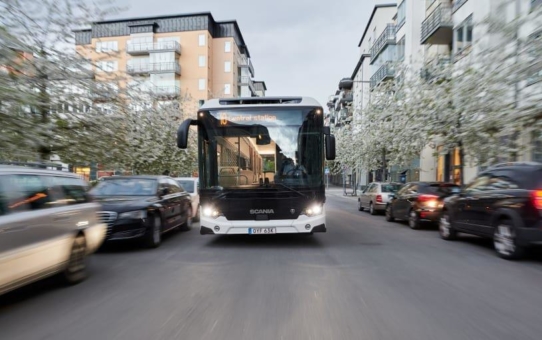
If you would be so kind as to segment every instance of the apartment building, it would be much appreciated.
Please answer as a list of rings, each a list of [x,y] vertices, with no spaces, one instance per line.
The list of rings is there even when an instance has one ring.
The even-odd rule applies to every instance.
[[[96,80],[108,85],[111,89],[121,91],[127,88],[148,90],[152,95],[147,104],[154,102],[164,105],[177,102],[182,99],[184,103],[200,104],[207,99],[219,97],[251,97],[263,93],[257,91],[253,79],[255,73],[248,48],[236,21],[216,21],[210,13],[197,13],[155,17],[132,18],[94,22],[89,29],[75,31],[76,51],[94,64]]]

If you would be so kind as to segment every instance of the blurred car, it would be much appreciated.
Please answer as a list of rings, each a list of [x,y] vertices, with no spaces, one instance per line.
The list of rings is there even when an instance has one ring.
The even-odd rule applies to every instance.
[[[542,244],[542,163],[504,163],[491,168],[481,173],[456,196],[449,198],[445,203],[442,216],[439,225],[439,231],[442,238],[446,240],[456,239],[458,232],[476,235],[493,239],[495,250],[500,257],[507,259],[518,259],[523,255],[526,248],[531,245]]]
[[[78,283],[87,277],[87,256],[97,250],[104,240],[106,228],[98,219],[99,204],[92,202],[87,193],[88,184],[76,175],[67,172],[0,165],[0,294],[4,293],[45,277],[60,273],[67,283]]]
[[[371,215],[375,215],[377,212],[381,212],[385,211],[387,204],[390,200],[390,195],[394,194],[402,187],[401,183],[373,182],[359,195],[358,200],[358,210],[361,211],[367,209]]]
[[[162,234],[175,229],[189,229],[192,225],[192,218],[193,214],[190,194],[178,185],[176,181],[167,176],[112,176],[103,179],[90,192],[96,201],[102,204],[102,209],[99,213],[102,222],[107,224],[107,232],[105,242],[134,239],[142,239],[148,247],[158,247],[161,243]]]
[[[434,182],[412,182],[404,185],[397,193],[392,195],[392,198],[386,207],[386,220],[391,222],[396,219],[403,220],[407,220],[408,224],[411,229],[419,229],[422,222],[426,222],[435,223],[439,221],[440,215],[442,210],[444,199],[460,191],[460,187],[454,183]]]
[[[194,221],[199,221],[200,217],[200,208],[199,185],[199,178],[193,177],[177,177],[179,178],[174,178],[180,186],[190,194],[192,199],[192,207],[193,217]]]

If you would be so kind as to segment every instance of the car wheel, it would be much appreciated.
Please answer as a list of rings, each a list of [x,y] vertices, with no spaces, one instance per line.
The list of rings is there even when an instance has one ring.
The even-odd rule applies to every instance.
[[[396,219],[393,217],[393,213],[392,208],[390,204],[389,203],[386,207],[385,214],[386,221],[391,222],[392,222]]]
[[[193,221],[192,214],[192,208],[188,208],[190,209],[187,212],[187,219],[183,225],[182,224],[181,230],[183,231],[187,231],[191,229],[192,227]]]
[[[363,211],[364,209],[362,206],[361,202],[362,201],[358,200],[358,211]]]
[[[160,246],[161,242],[162,226],[162,222],[161,217],[159,214],[155,214],[152,218],[152,223],[148,230],[147,234],[146,235],[146,246],[150,248],[156,248]]]
[[[413,210],[412,209],[409,213],[408,224],[411,229],[419,229],[420,227],[420,221],[417,213]]]
[[[516,233],[512,220],[500,220],[494,230],[494,238],[493,236],[494,246],[495,250],[500,257],[505,259],[512,260],[516,260],[521,258],[524,254],[525,248],[517,245]]]
[[[87,276],[87,266],[86,241],[84,235],[80,234],[75,237],[75,238],[71,248],[70,255],[67,266],[63,273],[63,278],[66,283],[71,284],[76,284],[84,280]]]
[[[439,233],[441,238],[445,240],[453,240],[457,239],[457,232],[452,226],[449,214],[447,211],[444,211],[439,221]]]
[[[376,211],[374,210],[374,206],[372,202],[371,202],[369,206],[369,213],[372,215],[376,215]]]

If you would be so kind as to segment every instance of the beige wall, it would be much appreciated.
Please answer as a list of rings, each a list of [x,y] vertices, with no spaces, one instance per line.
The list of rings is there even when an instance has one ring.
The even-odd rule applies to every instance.
[[[236,82],[233,80],[237,78],[237,63],[234,52],[237,48],[233,38],[228,37],[226,38],[217,38],[213,40],[212,68],[213,72],[212,83],[212,97],[234,97],[236,93]],[[231,62],[231,68],[230,72],[225,72],[225,62],[227,61]],[[231,42],[231,48],[230,52],[225,52],[225,42]],[[224,89],[225,84],[230,84],[230,94],[225,94]]]

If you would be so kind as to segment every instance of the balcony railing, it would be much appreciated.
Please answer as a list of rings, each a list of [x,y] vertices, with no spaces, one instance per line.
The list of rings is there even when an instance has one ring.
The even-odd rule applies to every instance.
[[[383,32],[379,37],[374,43],[370,50],[371,58],[371,64],[375,62],[379,54],[383,51],[386,46],[391,45],[396,45],[396,26],[392,24],[388,24]]]
[[[453,28],[452,9],[450,5],[445,3],[441,3],[436,8],[422,23],[421,32],[421,44],[439,44],[446,45],[451,43],[453,39]]]
[[[152,92],[154,96],[159,97],[167,97],[171,98],[172,97],[176,97],[180,96],[180,88],[177,86],[171,85],[173,86],[156,86],[152,88]]]
[[[392,78],[395,76],[395,71],[391,63],[386,63],[380,67],[371,78],[370,81],[370,88],[372,89],[378,85],[383,81],[387,79]]]
[[[142,64],[138,65],[127,65],[127,73],[132,75],[139,74],[144,74],[149,73],[150,69],[150,68],[149,64]]]
[[[454,0],[453,3],[453,12],[457,11],[460,7],[468,1],[469,0]]]
[[[238,81],[240,86],[244,85],[248,85],[251,91],[254,93],[256,92],[254,84],[252,79],[248,76],[240,76]]]
[[[149,64],[149,72],[152,73],[175,73],[179,75],[181,74],[180,65],[176,62],[161,62],[157,63],[153,63]]]
[[[254,75],[254,68],[252,64],[251,60],[244,55],[240,55],[240,56],[238,60],[238,64],[242,67],[248,67],[250,72],[253,77]]]
[[[176,41],[165,41],[163,42],[158,42],[136,43],[132,43],[128,42],[126,49],[128,54],[135,55],[147,54],[153,51],[171,51],[175,52],[180,55],[181,51],[181,45]]]

